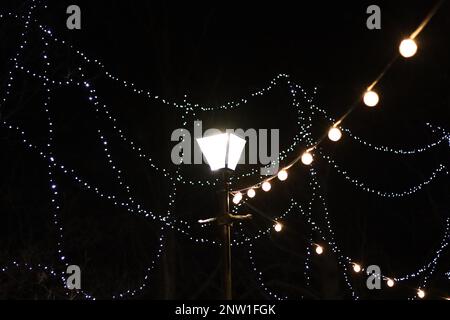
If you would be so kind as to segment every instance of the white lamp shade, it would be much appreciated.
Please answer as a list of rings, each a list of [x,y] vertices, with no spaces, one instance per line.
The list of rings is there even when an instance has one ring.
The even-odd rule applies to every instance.
[[[239,137],[233,134],[230,134],[229,137],[228,156],[227,163],[227,167],[232,170],[236,170],[235,169],[240,159],[241,155],[246,143],[246,140]]]
[[[233,134],[224,133],[196,139],[203,154],[212,171],[218,170],[227,167],[233,170],[235,169],[240,159],[241,155],[247,141]]]
[[[213,171],[218,170],[225,167],[226,156],[226,152],[228,139],[228,135],[225,133],[197,139],[200,148],[205,157],[208,164]]]

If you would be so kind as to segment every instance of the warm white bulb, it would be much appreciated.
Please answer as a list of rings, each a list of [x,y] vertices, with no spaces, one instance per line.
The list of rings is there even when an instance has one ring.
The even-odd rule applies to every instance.
[[[235,194],[233,198],[233,203],[235,204],[239,204],[239,203],[242,199],[242,194],[243,193],[239,192]]]
[[[355,263],[354,262],[353,267],[354,272],[359,273],[361,270],[361,266],[359,264]]]
[[[425,296],[425,292],[421,289],[420,288],[417,292],[417,296],[421,299],[423,299]]]
[[[406,58],[409,58],[415,55],[417,51],[418,48],[416,42],[412,39],[405,39],[400,43],[399,50],[401,55]]]
[[[342,133],[340,129],[335,127],[333,127],[329,130],[328,134],[328,138],[332,141],[336,142],[340,140],[342,136]]]
[[[373,91],[366,91],[363,98],[365,104],[370,107],[373,107],[377,105],[379,101],[379,97],[377,93]]]
[[[390,279],[388,279],[387,284],[388,287],[392,288],[395,284],[394,280]]]
[[[283,227],[283,225],[281,223],[277,222],[274,227],[275,231],[278,232],[282,231]]]
[[[321,255],[323,252],[324,251],[322,246],[318,245],[317,244],[315,251],[318,255]]]
[[[255,190],[252,188],[247,191],[247,196],[250,198],[254,198],[256,194]]]
[[[303,154],[301,158],[302,163],[305,165],[310,165],[313,161],[313,157],[311,153],[307,152],[303,153]]]
[[[281,171],[280,170],[278,174],[278,178],[280,181],[284,181],[288,178],[288,174],[286,170],[282,170]]]
[[[270,182],[267,181],[263,183],[262,186],[263,191],[267,192],[271,190],[271,186]]]

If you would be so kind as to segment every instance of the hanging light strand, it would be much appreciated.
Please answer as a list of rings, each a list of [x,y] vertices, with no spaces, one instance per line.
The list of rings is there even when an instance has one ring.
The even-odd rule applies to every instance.
[[[351,106],[348,110],[339,120],[335,122],[330,130],[326,133],[314,144],[303,153],[296,158],[287,166],[282,170],[286,170],[296,164],[300,159],[306,165],[310,165],[312,162],[312,157],[310,153],[318,147],[327,136],[333,141],[337,141],[341,138],[340,129],[332,130],[337,128],[353,110],[355,110],[358,105],[360,100],[358,98]],[[399,57],[396,54],[393,59],[387,64],[383,70],[367,89],[363,97],[365,104],[372,107],[378,104],[379,100],[379,96],[373,89],[389,70]],[[412,40],[417,37],[420,32],[421,32],[438,10],[444,1],[440,0],[433,8],[413,34],[410,37]],[[258,188],[261,184],[257,184],[237,191],[245,191],[251,188],[253,189]],[[267,183],[275,177],[271,177],[264,180],[262,184]],[[409,49],[405,51],[412,51]]]

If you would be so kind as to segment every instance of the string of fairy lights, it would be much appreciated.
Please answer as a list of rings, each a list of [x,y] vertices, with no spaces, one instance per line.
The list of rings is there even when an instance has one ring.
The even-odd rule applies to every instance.
[[[446,224],[445,231],[439,246],[430,262],[412,273],[401,276],[393,277],[380,274],[379,277],[385,282],[387,287],[391,288],[401,283],[418,277],[425,274],[420,286],[416,293],[421,295],[425,293],[425,288],[428,281],[435,271],[435,268],[445,249],[449,248],[450,242],[449,232],[450,228],[450,219],[446,219]],[[303,218],[306,218],[312,230],[317,231],[319,240],[313,241],[312,239],[308,242],[311,244],[307,248],[307,257],[313,252],[319,256],[325,252],[327,247],[331,248],[331,252],[339,256],[339,252],[334,248],[326,237],[324,232],[315,221],[309,217],[305,217],[302,208],[294,201],[289,208],[287,212],[283,215],[283,219],[286,219],[287,213],[289,213],[294,207]],[[357,273],[365,271],[365,267],[354,259],[341,255],[338,257],[345,263],[347,268],[351,268],[352,272]],[[248,242],[248,246],[253,246],[253,242],[261,237],[270,233],[268,229],[263,235],[259,234],[253,238],[248,237],[240,242],[236,241],[239,245],[241,245]],[[283,229],[283,225],[275,221],[273,228],[276,232],[281,232]],[[307,259],[305,262],[305,278],[309,279],[308,274],[309,268]],[[255,269],[261,282],[262,273]],[[251,255],[250,259],[254,262],[255,258]],[[261,286],[268,290],[263,283]],[[309,208],[308,213],[311,214],[311,208]],[[255,268],[253,262],[251,267]]]
[[[373,150],[388,152],[396,154],[414,154],[424,152],[438,146],[449,139],[449,135],[446,133],[443,134],[433,142],[425,146],[416,148],[409,150],[395,149],[391,147],[374,145],[355,135],[348,129],[344,127],[341,127],[342,131],[348,133],[350,137],[362,144],[372,148]],[[156,170],[161,172],[166,177],[172,176],[172,173],[166,168],[160,167],[154,164],[152,159],[145,152],[141,147],[137,147],[137,143],[125,135],[121,129],[120,130],[116,124],[117,120],[108,109],[106,104],[102,104],[99,106],[103,109],[109,120],[113,122],[113,127],[117,132],[122,140],[128,144],[133,151],[137,152],[137,157],[146,159],[151,167]],[[175,177],[182,184],[206,186],[214,186],[219,182],[219,178],[212,180],[198,180],[194,181],[187,178],[180,174]],[[278,163],[288,157],[295,150],[302,138],[301,131],[296,136],[293,140],[293,142],[286,150],[282,150],[278,158],[278,159],[273,162]],[[258,169],[252,169],[250,172],[237,176],[230,177],[234,181],[239,181],[240,179],[254,175],[258,172]],[[33,76],[50,81],[57,82],[44,77],[40,76],[21,66],[18,68]],[[325,111],[316,107],[315,105],[311,105],[311,109],[318,110],[326,115]],[[59,81],[58,85],[65,85],[67,84]],[[85,82],[83,86],[89,86],[89,82]],[[300,116],[298,122],[303,120]],[[76,85],[80,85],[80,81],[76,83]],[[69,81],[69,83],[75,83],[73,81]],[[249,192],[253,195],[253,190]],[[298,103],[294,106],[299,107]],[[281,175],[285,176],[284,171]],[[428,125],[432,128],[434,126]]]
[[[154,162],[135,141],[129,139],[117,125],[117,120],[105,104],[100,105],[108,118],[113,123],[113,127],[117,132],[122,140],[128,143],[132,150],[138,152],[138,157],[146,159],[152,168],[160,171],[166,176],[172,175],[169,169],[157,166]],[[59,81],[47,78],[31,71],[22,66],[16,66],[28,74],[41,79],[45,79],[56,85],[69,85],[73,84],[79,86],[87,84],[68,78],[63,81]],[[179,175],[175,178],[183,184],[207,186],[214,186],[219,182],[219,178],[212,180],[199,180],[195,181],[188,179],[181,175]],[[275,162],[279,162],[287,157],[291,153],[295,151],[302,137],[301,134],[304,131],[300,131],[294,138],[292,143],[286,150],[282,150],[278,158]],[[252,176],[259,171],[253,168],[250,172],[230,177],[234,181],[238,181],[242,178]],[[435,147],[443,141],[447,139],[447,135],[441,137],[438,141],[430,143],[428,146],[424,147],[425,150]],[[289,75],[281,74],[270,83],[275,86],[279,79],[288,79]],[[403,151],[387,147],[379,147],[388,152],[403,153]],[[359,142],[370,145],[370,143],[352,134],[350,136]],[[300,88],[308,102],[312,102],[304,89],[296,85],[297,88]],[[52,35],[51,31],[40,26],[43,30],[45,35]],[[269,88],[257,92],[260,96],[269,91]],[[201,110],[215,110],[215,108],[201,106]],[[341,136],[336,129],[331,130],[331,134]],[[57,37],[51,38],[59,43],[64,44],[64,40],[58,41]],[[216,108],[220,109],[225,108],[229,103]],[[82,57],[86,57],[85,54],[77,50]],[[291,89],[290,94],[295,95],[296,91]],[[300,116],[297,120],[299,124],[303,120]],[[412,150],[410,153],[420,152],[420,147],[418,151]],[[299,107],[299,103],[295,103],[295,107]],[[286,84],[291,85],[289,79]],[[86,58],[89,63],[92,59]],[[346,127],[340,129],[347,131]],[[257,95],[255,92],[251,95]],[[179,107],[180,105],[175,103]]]
[[[119,127],[117,118],[96,93],[94,83],[89,81],[83,67],[78,67],[82,78],[69,77],[63,80],[51,78],[48,71],[51,67],[49,41],[73,49],[86,64],[94,64],[110,79],[120,84],[131,92],[180,110],[184,126],[189,117],[194,118],[200,113],[232,109],[250,104],[253,98],[266,95],[283,81],[287,84],[292,100],[292,106],[297,112],[297,123],[298,131],[291,143],[274,162],[278,163],[297,153],[300,145],[306,141],[309,147],[281,169],[278,173],[246,188],[232,191],[230,195],[234,204],[233,212],[237,212],[242,204],[251,205],[247,200],[253,199],[259,189],[269,193],[275,180],[286,181],[290,171],[300,162],[310,169],[312,196],[306,210],[292,198],[286,212],[273,220],[273,231],[282,232],[284,222],[294,213],[306,219],[311,229],[305,262],[305,281],[309,283],[311,270],[310,263],[312,252],[320,256],[329,248],[336,256],[339,264],[343,270],[344,279],[354,298],[358,298],[351,281],[350,271],[358,273],[364,270],[363,265],[343,254],[337,245],[324,195],[321,193],[314,162],[316,157],[322,157],[338,172],[358,187],[383,197],[403,197],[419,191],[440,174],[449,174],[443,163],[423,182],[404,191],[398,192],[379,191],[351,177],[334,162],[319,145],[327,136],[330,141],[337,142],[345,135],[374,150],[400,155],[411,155],[424,152],[450,141],[450,135],[444,129],[427,124],[438,137],[428,145],[407,150],[375,145],[355,135],[341,124],[353,108],[338,120],[332,119],[323,109],[316,107],[313,101],[317,87],[311,96],[300,85],[293,83],[287,74],[279,74],[264,88],[251,93],[246,97],[217,106],[205,106],[185,100],[181,103],[169,100],[140,88],[137,84],[121,79],[108,70],[100,60],[92,58],[65,41],[56,37],[50,29],[33,17],[33,12],[42,1],[32,0],[27,14],[4,13],[0,16],[23,21],[24,26],[17,54],[11,60],[13,67],[8,73],[8,80],[0,108],[6,103],[13,87],[14,73],[19,71],[42,81],[45,93],[43,108],[48,120],[48,140],[45,147],[40,147],[29,139],[20,127],[4,120],[0,123],[6,128],[17,132],[27,148],[38,153],[48,164],[49,186],[52,196],[53,220],[58,232],[57,251],[60,262],[66,267],[71,259],[64,254],[64,231],[59,214],[61,207],[56,171],[67,175],[81,188],[132,214],[141,216],[161,223],[161,233],[157,250],[140,285],[133,289],[128,289],[113,295],[114,299],[134,296],[148,287],[152,272],[156,266],[164,248],[165,232],[167,227],[179,232],[199,244],[221,245],[213,240],[192,236],[190,223],[174,217],[172,213],[176,198],[177,184],[206,187],[216,186],[220,179],[204,180],[193,180],[181,174],[179,166],[175,171],[158,165],[144,150]],[[62,86],[76,86],[85,89],[87,100],[92,106],[96,114],[104,116],[120,139],[141,159],[153,169],[158,172],[172,184],[171,192],[168,197],[168,209],[165,215],[155,214],[134,198],[132,188],[125,180],[123,170],[113,157],[108,143],[113,137],[108,137],[104,128],[96,128],[100,145],[105,155],[106,162],[114,176],[117,185],[124,190],[127,198],[123,199],[118,195],[105,192],[101,187],[94,185],[63,163],[53,152],[54,127],[50,110],[51,90]],[[449,221],[447,219],[445,233],[442,242],[431,261],[416,271],[402,277],[382,277],[388,287],[424,275],[415,297],[424,298],[429,281],[443,252],[449,245]],[[21,54],[28,44],[27,34],[30,28],[35,28],[41,32],[43,73],[32,71],[21,62]],[[272,227],[258,231],[254,237],[245,236],[242,227],[237,235],[241,238],[233,240],[233,246],[247,245],[252,269],[265,292],[271,297],[277,299],[288,299],[286,295],[273,293],[263,281],[263,275],[257,268],[253,252],[254,242],[271,233]],[[420,27],[399,45],[399,53],[406,59],[413,57],[419,48],[415,40],[433,15],[428,15]],[[323,138],[314,142],[311,132],[314,110],[333,123]],[[15,262],[0,269],[4,273],[12,267],[28,270],[43,270],[62,280],[65,286],[65,273],[40,264],[34,267],[28,264]],[[380,101],[379,93],[375,91],[376,85],[389,68],[385,68],[382,73],[367,89],[361,98],[366,107],[375,107]],[[322,229],[314,218],[312,205],[315,200],[321,204],[326,227]],[[232,183],[258,174],[259,170],[253,169],[242,174],[232,177]],[[85,299],[96,299],[93,295],[81,291]],[[318,233],[320,239],[313,242],[313,231]],[[305,104],[312,113],[306,115]]]
[[[333,142],[338,142],[343,136],[341,124],[344,120],[354,109],[354,106],[337,121],[333,120],[333,124],[328,131],[321,139],[314,143],[311,139],[307,139],[310,143],[310,147],[292,161],[282,168],[278,173],[255,184],[245,188],[231,191],[232,202],[237,206],[244,199],[244,191],[249,199],[253,199],[256,195],[256,190],[261,189],[265,192],[269,192],[272,188],[271,182],[277,178],[282,182],[287,180],[288,176],[288,170],[299,162],[306,166],[311,166],[314,160],[314,150],[331,164],[337,171],[354,184],[365,191],[377,194],[378,196],[391,198],[402,197],[418,192],[426,185],[436,178],[437,174],[442,172],[448,176],[448,169],[442,164],[432,173],[430,178],[421,183],[402,192],[383,192],[370,187],[356,179],[352,178],[343,170],[329,156],[325,154],[319,145],[326,137]],[[428,15],[424,22],[419,27],[409,38],[402,40],[399,46],[399,54],[408,60],[416,54],[418,48],[415,39],[431,18],[438,8],[442,3],[442,0],[432,10],[433,14]],[[398,154],[413,154],[423,152],[439,144],[444,141],[450,141],[450,137],[447,132],[437,141],[425,147],[407,151],[397,150],[387,147],[381,147],[375,146],[353,135],[347,130],[351,137],[359,142],[371,147],[378,151],[392,152]],[[368,107],[373,107],[377,106],[380,100],[379,94],[373,89],[392,65],[392,62],[383,71],[379,77],[368,87],[362,98],[363,103]],[[421,299],[425,297],[425,292],[424,288],[429,277],[433,272],[441,252],[438,252],[430,268],[429,275],[424,278],[421,286],[417,290],[416,296]],[[323,202],[324,206],[325,216],[331,239],[335,238],[328,219],[328,214],[325,202]],[[352,267],[354,272],[358,273],[362,271],[361,265],[355,262],[351,262]],[[276,232],[280,232],[283,228],[281,223],[276,220],[273,227]],[[442,246],[441,248],[445,248],[448,244],[448,223]],[[395,279],[383,277],[387,282],[388,287],[394,287]],[[316,248],[316,254],[323,254],[323,247],[319,245]],[[262,232],[253,239],[259,238],[263,234],[268,232]],[[339,249],[336,247],[332,250],[336,253]],[[313,177],[315,174],[313,169],[310,170]],[[326,113],[319,109],[317,110],[321,111],[326,117]],[[287,212],[287,213],[292,209],[292,205]],[[333,239],[331,244],[335,245]],[[351,284],[347,283],[351,289]],[[321,201],[324,201],[320,195]],[[313,184],[317,184],[315,180]]]
[[[320,144],[326,137],[333,142],[338,142],[343,136],[341,124],[345,119],[355,108],[353,105],[338,121],[333,121],[334,123],[323,137],[313,144],[301,154],[283,168],[276,174],[254,185],[238,190],[230,192],[233,197],[233,202],[236,204],[242,200],[242,192],[246,191],[249,198],[255,197],[255,190],[260,188],[266,192],[271,191],[271,186],[270,182],[277,177],[281,181],[285,181],[288,176],[288,170],[300,161],[307,166],[311,165],[314,159],[313,151],[318,148]],[[433,8],[430,13],[413,33],[407,38],[401,41],[399,48],[399,52],[402,57],[406,59],[412,58],[417,52],[418,48],[415,39],[426,26],[443,2],[439,1]],[[367,107],[373,107],[377,106],[380,100],[379,94],[374,89],[374,88],[391,67],[391,62],[374,81],[369,86],[362,96],[362,100]],[[449,138],[448,134],[440,138],[439,142],[435,142],[428,146],[415,151],[406,152],[402,151],[396,152],[390,148],[384,147],[375,147],[379,150],[403,154],[414,153],[426,150]],[[364,141],[353,135],[350,135],[360,142]],[[392,60],[395,61],[397,56]]]
[[[284,226],[277,221],[286,220],[290,214],[296,210],[302,217],[306,219],[311,229],[317,232],[320,240],[316,242],[310,241],[308,248],[309,255],[312,250],[319,256],[323,254],[328,246],[331,251],[341,259],[347,268],[351,268],[352,272],[357,273],[365,271],[365,267],[360,263],[348,257],[341,255],[333,240],[327,239],[326,233],[320,227],[312,218],[312,210],[311,206],[314,201],[319,184],[315,181],[315,188],[306,214],[300,205],[293,199],[284,214],[273,220],[274,224],[273,229],[277,232],[281,232]],[[420,298],[424,298],[426,293],[425,288],[428,280],[434,272],[438,262],[443,252],[450,245],[450,217],[446,221],[445,231],[439,246],[430,262],[413,273],[402,276],[393,277],[380,274],[378,277],[383,280],[388,288],[391,288],[398,284],[425,274],[420,286],[416,291],[416,297]],[[249,250],[249,258],[263,289],[271,296],[277,299],[282,299],[269,290],[262,280],[263,274],[255,268],[255,258],[252,254],[252,250]],[[269,229],[262,232],[260,230],[257,235],[252,238],[248,237],[241,241],[235,240],[233,245],[241,245],[248,243],[249,248],[252,248],[254,240],[260,239],[262,236],[271,234]],[[326,206],[323,196],[317,195],[323,201],[323,205],[326,215],[328,215]],[[305,277],[308,278],[307,273],[309,268],[305,260]],[[234,209],[234,213],[238,213],[237,208],[246,202],[240,202]],[[328,234],[333,234],[331,227],[328,223]],[[313,169],[311,169],[312,177],[315,175]],[[244,233],[241,227],[239,232]]]
[[[51,194],[51,201],[53,209],[53,222],[57,231],[57,255],[62,263],[67,267],[69,264],[66,258],[63,247],[62,247],[64,239],[64,230],[59,216],[59,212],[61,208],[60,197],[58,191],[58,185],[55,176],[55,171],[50,162],[48,164],[49,187]],[[45,80],[42,84],[46,93],[44,97],[43,108],[48,120],[48,138],[46,146],[46,151],[50,157],[54,156],[52,148],[54,136],[53,127],[53,121],[49,110],[51,102],[51,90],[47,82]],[[41,55],[42,62],[44,63],[44,74],[47,74],[48,69],[50,68],[48,48],[48,42],[41,38],[44,48]],[[65,278],[62,274],[61,279],[63,286],[65,286]]]
[[[276,232],[282,231],[283,225],[278,221],[284,219],[289,214],[296,203],[291,200],[291,204],[288,209],[283,215],[279,217],[274,219],[274,225],[273,227]],[[270,228],[263,231],[260,230],[256,236],[251,239],[247,237],[243,242],[235,241],[235,245],[241,245],[245,242],[251,245],[252,241],[261,238],[262,236],[270,233]],[[345,262],[347,261],[351,267],[354,272],[358,273],[364,270],[362,266],[358,263],[352,261],[352,259],[341,256],[340,259]],[[311,243],[311,247],[313,247],[315,252],[319,255],[323,253],[324,249],[322,245],[310,241]],[[382,276],[383,280],[385,280],[388,287],[394,287],[394,280],[388,277]],[[261,278],[263,273],[257,271],[257,276],[261,283],[262,288],[267,292],[268,290]],[[307,266],[308,259],[306,259],[305,264],[305,279],[308,279],[307,270],[308,272],[308,264]],[[251,256],[252,250],[248,250],[251,258],[252,267],[255,268],[254,258]],[[276,294],[270,293],[270,297],[279,298]],[[330,234],[333,234],[331,227],[329,223],[326,224],[329,226]],[[326,205],[323,201],[324,209],[327,213]],[[424,292],[421,288],[421,291],[418,291],[421,296]],[[436,262],[439,257],[439,252],[435,259]],[[311,225],[315,225],[315,223],[309,220]],[[414,277],[416,274],[413,273],[410,277]],[[321,236],[323,237],[322,241],[326,241],[325,237]],[[243,202],[238,202],[237,207]],[[310,247],[308,247],[308,252],[311,252]],[[317,231],[317,227],[313,228]],[[311,208],[308,210],[311,211]],[[257,212],[257,210],[253,210]],[[336,249],[332,251],[336,251]]]

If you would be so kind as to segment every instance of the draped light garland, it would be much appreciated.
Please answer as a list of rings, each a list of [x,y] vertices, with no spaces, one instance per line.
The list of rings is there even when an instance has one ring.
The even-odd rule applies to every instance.
[[[354,105],[340,120],[336,121],[330,118],[333,124],[327,133],[319,140],[315,142],[311,139],[311,135],[306,134],[303,136],[311,147],[310,147],[292,161],[286,165],[276,174],[256,184],[229,192],[234,204],[238,204],[242,201],[244,192],[246,192],[249,199],[255,198],[257,189],[261,189],[265,192],[269,192],[272,188],[271,182],[277,178],[280,181],[285,181],[288,177],[288,170],[299,162],[306,166],[311,166],[314,160],[313,150],[317,150],[320,155],[325,159],[341,174],[347,179],[363,190],[369,192],[373,193],[381,197],[396,198],[403,197],[418,192],[426,185],[436,178],[438,173],[448,174],[447,168],[442,164],[435,170],[427,180],[402,192],[384,192],[368,186],[347,175],[347,172],[341,169],[330,157],[325,154],[319,146],[326,136],[331,142],[336,142],[341,139],[343,130],[340,126],[344,119],[355,109]],[[355,140],[378,151],[381,151],[404,155],[409,155],[423,152],[436,146],[445,141],[450,142],[450,135],[446,132],[436,141],[426,146],[406,151],[400,149],[396,150],[392,148],[375,146],[352,134],[349,129],[343,129]],[[399,47],[400,54],[405,58],[409,58],[415,55],[417,51],[417,45],[414,40],[426,25],[442,3],[442,1],[440,1],[417,30],[408,38],[402,41]],[[378,103],[380,99],[378,94],[373,89],[393,64],[391,62],[383,71],[380,75],[368,88],[363,97],[364,104],[369,107],[375,107]],[[441,250],[439,250],[433,261],[429,266],[430,272],[424,279],[421,286],[417,290],[416,296],[422,300],[425,296],[425,292],[423,288],[426,286],[428,279],[434,271],[438,260],[440,256]],[[327,209],[323,198],[319,195],[324,205],[325,217],[331,240],[330,244],[334,246],[333,250],[336,254],[339,250],[334,242],[334,235],[329,222]],[[352,267],[354,272],[358,273],[363,270],[360,264],[355,262],[351,262]],[[448,220],[447,227],[441,249],[443,250],[448,244]],[[383,277],[387,282],[388,287],[393,287],[395,283],[395,279]],[[274,228],[276,232],[281,232],[281,223],[277,222]],[[323,254],[323,248],[318,245],[316,253]],[[347,277],[345,269],[344,274],[348,287],[352,289]],[[313,106],[325,116],[327,116],[324,111]],[[312,168],[311,173],[312,177],[316,174]],[[354,291],[352,290],[353,298],[357,298]],[[317,185],[317,180],[314,180],[313,184]],[[254,239],[258,238],[262,235],[258,234]],[[338,260],[342,260],[343,256],[339,256]],[[288,212],[293,208],[291,206]],[[311,118],[307,119],[311,122]]]
[[[96,93],[94,83],[88,80],[80,65],[81,79],[69,78],[62,80],[50,78],[48,71],[51,66],[48,40],[74,50],[85,63],[96,65],[106,77],[122,85],[133,93],[161,103],[166,106],[181,110],[184,126],[188,117],[195,118],[199,113],[233,109],[250,104],[253,98],[263,96],[284,81],[289,88],[288,92],[292,98],[292,105],[297,112],[297,120],[298,131],[288,148],[281,151],[275,162],[279,164],[291,155],[296,154],[300,144],[306,141],[309,147],[275,175],[265,179],[251,186],[231,192],[236,212],[240,205],[255,197],[258,189],[269,192],[275,179],[282,181],[288,180],[290,170],[299,162],[310,167],[312,198],[305,213],[301,205],[292,199],[286,212],[273,220],[273,226],[257,232],[256,236],[242,238],[243,228],[238,234],[241,240],[233,240],[233,246],[247,245],[250,259],[251,267],[255,272],[261,286],[268,295],[276,299],[288,299],[284,295],[272,293],[264,283],[262,273],[257,271],[253,248],[255,241],[269,234],[273,227],[276,232],[283,231],[283,222],[294,213],[306,219],[311,229],[320,235],[319,244],[314,242],[311,235],[305,263],[305,279],[309,284],[309,265],[310,255],[314,252],[319,255],[330,249],[337,257],[338,262],[343,270],[344,279],[354,298],[358,298],[350,280],[350,271],[357,272],[364,270],[363,266],[342,254],[336,242],[324,196],[320,193],[320,186],[316,178],[317,174],[313,164],[316,156],[321,156],[338,172],[358,187],[382,197],[402,197],[417,192],[436,178],[438,174],[449,174],[443,163],[425,181],[404,191],[398,192],[379,191],[347,175],[319,146],[322,140],[313,141],[311,131],[314,111],[319,113],[332,123],[330,130],[323,136],[334,142],[339,141],[344,134],[356,141],[374,150],[399,155],[412,155],[430,150],[450,140],[450,135],[444,129],[427,124],[439,137],[428,145],[406,150],[374,145],[355,135],[348,129],[341,125],[348,112],[339,120],[331,119],[324,110],[315,106],[312,99],[316,94],[316,88],[311,96],[299,85],[292,82],[287,74],[279,74],[266,87],[251,93],[246,97],[224,103],[218,106],[204,106],[184,100],[182,103],[172,101],[154,94],[132,82],[121,79],[108,70],[100,60],[92,58],[65,41],[54,36],[50,28],[41,24],[32,14],[42,1],[32,0],[30,7],[25,15],[10,13],[0,14],[0,18],[12,18],[23,22],[24,26],[18,50],[11,60],[14,68],[8,72],[8,79],[4,95],[1,100],[0,108],[6,103],[13,87],[15,72],[20,72],[40,80],[46,93],[43,104],[43,110],[47,116],[48,124],[48,140],[45,147],[40,147],[26,137],[25,130],[2,119],[3,127],[15,131],[27,148],[37,153],[48,164],[49,186],[52,194],[53,220],[58,232],[57,253],[63,266],[69,265],[70,258],[63,253],[64,230],[58,214],[61,208],[58,183],[55,176],[56,171],[69,176],[81,189],[93,193],[117,207],[153,220],[161,224],[161,234],[157,251],[141,283],[137,288],[120,291],[112,296],[113,299],[134,296],[147,287],[152,271],[156,266],[164,248],[165,232],[167,227],[179,232],[196,243],[218,245],[215,241],[191,236],[191,223],[173,217],[172,212],[176,199],[177,184],[206,187],[214,186],[219,183],[219,179],[207,180],[192,180],[182,175],[180,171],[158,166],[150,156],[118,127],[118,120]],[[134,199],[131,187],[125,182],[122,170],[114,159],[109,146],[110,139],[103,128],[97,128],[98,139],[105,156],[106,162],[114,176],[117,184],[125,191],[127,199],[122,199],[117,195],[104,192],[101,188],[90,183],[74,170],[67,167],[53,152],[54,128],[50,109],[51,89],[62,86],[77,86],[85,89],[88,102],[92,105],[96,114],[103,114],[119,137],[134,153],[154,170],[158,172],[172,184],[171,192],[168,197],[168,209],[165,215],[156,214],[144,207],[138,200]],[[411,274],[399,277],[380,276],[386,281],[388,287],[392,287],[397,283],[425,274],[416,293],[417,298],[425,298],[425,289],[443,251],[449,244],[449,220],[447,220],[445,233],[440,247],[431,262]],[[28,43],[27,36],[31,27],[41,31],[41,40],[44,46],[41,57],[45,69],[41,74],[31,70],[21,63],[21,55]],[[30,271],[42,270],[61,280],[65,286],[65,272],[57,272],[54,268],[40,264],[34,267],[26,263],[20,264],[15,261],[0,269],[3,273],[14,267]],[[400,54],[406,58],[413,57],[417,50],[417,45],[414,40],[425,26],[421,24],[420,31],[415,32],[399,46]],[[376,106],[381,98],[373,89],[386,72],[388,67],[368,88],[363,95],[363,102],[370,107]],[[322,205],[325,221],[324,230],[313,218],[312,203],[317,200]],[[232,178],[232,182],[258,174],[258,170],[253,169],[248,172]],[[304,107],[299,101],[300,93],[312,113],[308,116]],[[88,299],[96,299],[91,295],[82,291],[83,296]]]

